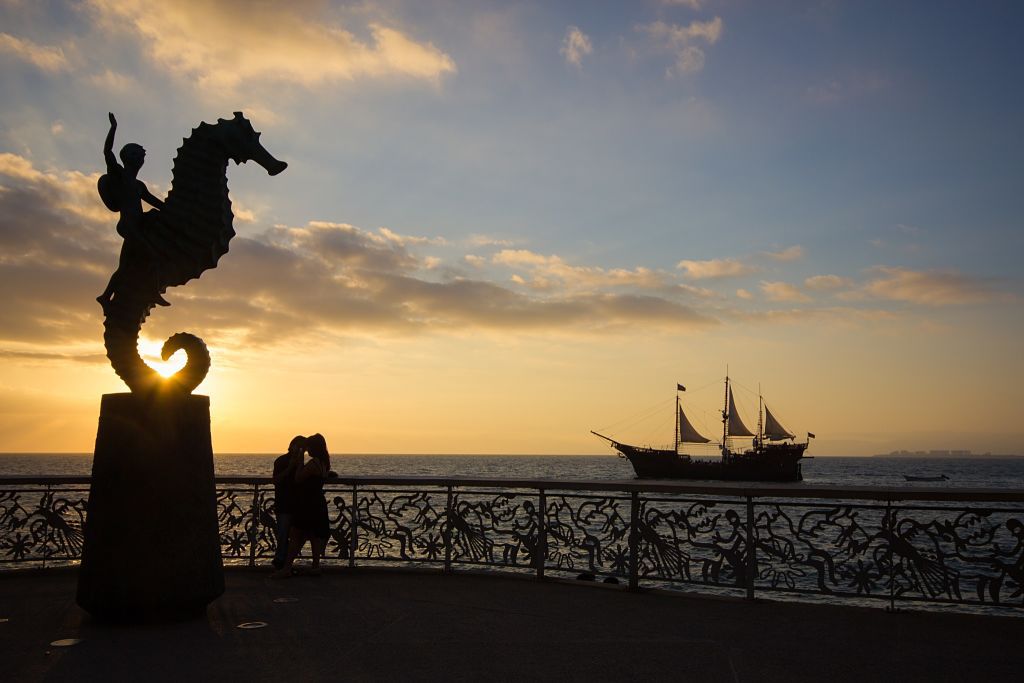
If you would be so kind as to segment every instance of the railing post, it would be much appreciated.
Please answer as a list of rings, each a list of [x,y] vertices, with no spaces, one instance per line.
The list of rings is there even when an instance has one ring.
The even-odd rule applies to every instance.
[[[885,520],[888,527],[887,558],[887,562],[889,569],[889,612],[895,612],[895,569],[893,563],[893,544],[895,529],[895,520],[893,516],[892,502],[890,498],[886,500],[886,516]]]
[[[43,531],[42,540],[43,544],[42,551],[42,568],[46,568],[47,551],[49,540],[49,526],[44,515],[43,518]],[[52,498],[51,497],[52,486],[50,484],[46,484],[46,490],[40,503],[41,508],[45,505],[49,504]]]
[[[248,527],[249,553],[249,567],[255,567],[257,538],[258,518],[259,483],[253,484],[253,495],[250,510],[250,523]]]
[[[639,570],[639,509],[640,505],[639,500],[639,492],[635,491],[631,494],[630,526],[628,535],[629,551],[629,589],[634,591],[638,589],[639,578],[638,574]]]
[[[755,530],[753,496],[749,494],[746,498],[746,513],[747,559],[746,596],[748,600],[754,600],[755,580],[757,565]]]
[[[358,520],[358,489],[357,484],[353,483],[352,488],[351,509],[350,534],[350,550],[349,567],[354,568],[355,564],[355,560],[358,544],[357,540]]]
[[[443,539],[445,551],[444,570],[447,573],[452,571],[452,533],[451,529],[453,516],[453,487],[450,483],[447,487],[447,493],[445,523],[443,529]]]
[[[538,512],[537,543],[535,551],[535,561],[538,579],[544,579],[545,571],[547,549],[546,499],[546,493],[544,489],[540,487],[538,498]]]

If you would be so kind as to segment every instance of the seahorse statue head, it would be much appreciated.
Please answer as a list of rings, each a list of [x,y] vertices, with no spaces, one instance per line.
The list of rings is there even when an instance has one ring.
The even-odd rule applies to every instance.
[[[234,112],[233,119],[218,119],[218,124],[214,127],[215,135],[220,139],[227,156],[237,164],[242,164],[250,160],[254,161],[264,168],[271,176],[275,176],[287,168],[287,163],[277,160],[265,149],[260,142],[261,133],[255,131],[250,121],[240,112]]]

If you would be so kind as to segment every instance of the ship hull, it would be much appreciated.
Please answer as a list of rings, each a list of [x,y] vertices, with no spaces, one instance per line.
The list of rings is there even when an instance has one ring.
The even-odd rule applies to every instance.
[[[802,481],[801,462],[807,443],[768,444],[751,451],[739,453],[727,453],[722,458],[708,459],[691,458],[673,451],[639,447],[613,442],[615,449],[632,464],[639,479],[661,478],[707,480],[784,482]]]

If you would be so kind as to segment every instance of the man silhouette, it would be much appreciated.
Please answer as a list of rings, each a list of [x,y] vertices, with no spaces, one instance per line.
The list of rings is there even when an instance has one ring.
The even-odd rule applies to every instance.
[[[288,542],[291,524],[291,517],[293,510],[295,477],[297,470],[303,466],[303,456],[306,444],[306,438],[302,436],[296,436],[291,440],[287,453],[275,459],[273,469],[273,480],[275,488],[275,507],[277,546],[273,563],[274,568],[279,570],[285,565],[288,551]]]
[[[142,204],[143,200],[158,210],[164,207],[163,201],[153,195],[145,184],[137,176],[145,160],[145,149],[137,143],[129,143],[123,146],[119,154],[123,166],[119,164],[112,151],[117,122],[113,113],[108,113],[110,128],[104,143],[104,155],[107,172],[99,179],[98,188],[101,199],[109,210],[120,213],[116,231],[124,238],[118,268],[112,275],[105,290],[97,299],[101,304],[109,303],[122,283],[127,268],[135,267],[150,261],[148,251],[140,237],[143,213]],[[160,296],[156,269],[152,267],[155,303],[164,306],[171,305]]]

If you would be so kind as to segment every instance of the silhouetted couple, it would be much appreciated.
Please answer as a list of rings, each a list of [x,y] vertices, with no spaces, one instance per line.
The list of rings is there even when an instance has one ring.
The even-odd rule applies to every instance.
[[[272,578],[289,578],[293,573],[293,564],[307,540],[311,543],[312,567],[304,573],[315,576],[320,574],[320,564],[329,534],[329,518],[323,487],[326,479],[334,474],[330,469],[330,459],[325,438],[319,433],[308,437],[296,436],[290,443],[288,453],[277,458],[274,463],[275,505],[277,520],[277,549],[273,563],[276,571],[272,574]],[[307,452],[310,457],[308,461],[303,458]]]

